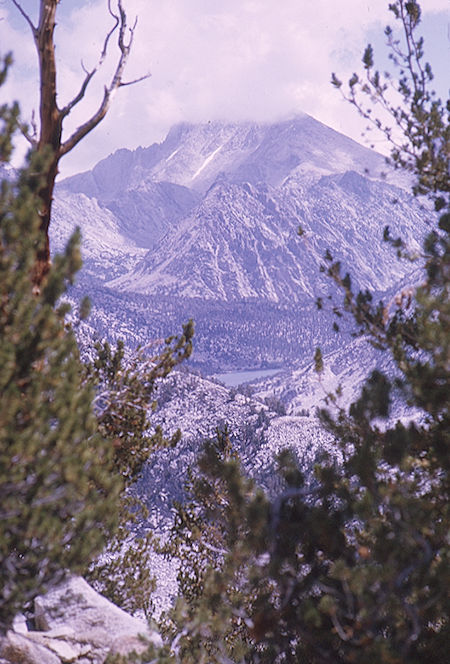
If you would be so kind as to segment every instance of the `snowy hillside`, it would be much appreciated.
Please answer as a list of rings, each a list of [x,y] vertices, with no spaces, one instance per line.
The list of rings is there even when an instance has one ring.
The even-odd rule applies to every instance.
[[[133,268],[135,264],[145,256],[146,249],[139,246],[137,242],[125,237],[116,217],[107,209],[100,206],[96,198],[90,198],[83,194],[71,194],[67,192],[60,192],[53,206],[53,216],[50,233],[52,250],[58,252],[63,250],[70,236],[76,227],[80,227],[82,242],[83,274],[88,275],[91,280],[103,282],[122,274],[128,269]]]
[[[235,446],[238,451],[249,474],[270,489],[276,480],[275,455],[288,446],[294,450],[302,468],[306,471],[310,470],[319,452],[328,451],[332,456],[339,455],[329,434],[325,432],[313,413],[310,417],[278,415],[269,401],[253,396],[245,388],[240,391],[232,390],[214,382],[190,373],[175,371],[161,383],[157,394],[158,408],[152,419],[155,426],[160,425],[168,436],[180,428],[183,437],[174,449],[168,448],[154,454],[145,467],[138,488],[140,496],[145,498],[150,511],[150,521],[153,526],[161,528],[171,517],[173,499],[179,500],[183,495],[189,466],[194,466],[205,440],[216,437],[217,428],[222,430],[226,427]]]

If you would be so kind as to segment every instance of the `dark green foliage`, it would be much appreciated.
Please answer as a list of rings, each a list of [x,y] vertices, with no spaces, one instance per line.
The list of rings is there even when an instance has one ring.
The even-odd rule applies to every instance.
[[[149,358],[142,350],[127,357],[122,342],[114,350],[105,342],[96,346],[96,359],[84,366],[80,361],[74,335],[64,321],[69,308],[58,301],[80,265],[78,233],[70,241],[64,256],[56,256],[40,292],[31,283],[32,270],[43,239],[39,233],[38,196],[46,166],[46,156],[33,154],[30,163],[17,184],[2,183],[0,206],[1,235],[0,240],[0,390],[1,394],[0,427],[0,494],[2,585],[0,625],[4,630],[17,610],[21,609],[49,583],[56,583],[66,568],[84,572],[97,588],[128,611],[149,610],[153,583],[149,569],[149,537],[136,538],[132,535],[133,523],[142,515],[143,507],[127,493],[151,452],[159,447],[177,442],[179,433],[167,442],[159,429],[151,436],[149,415],[155,396],[156,382],[191,354],[193,322],[183,325],[183,335],[166,339],[163,349]],[[18,108],[0,108],[1,132],[1,159],[6,160],[11,154],[13,132],[19,123]],[[80,318],[89,314],[88,301],[80,304]],[[101,551],[103,556],[87,571],[90,560]],[[3,81],[10,62],[9,56],[0,77]],[[112,534],[119,521],[118,531]]]
[[[323,371],[324,366],[323,364],[323,360],[322,353],[320,348],[316,348],[314,355],[314,365],[316,373],[321,374]]]
[[[9,161],[12,151],[12,144],[11,139],[14,132],[17,129],[19,120],[19,108],[17,102],[11,107],[5,104],[0,105],[0,163]],[[0,88],[6,79],[8,70],[12,63],[12,54],[8,54],[0,60]]]
[[[268,502],[252,481],[244,477],[237,454],[233,451],[227,433],[219,433],[216,440],[207,443],[199,461],[199,472],[194,476],[191,472],[187,490],[191,501],[182,505],[177,503],[175,522],[169,541],[161,550],[179,561],[179,582],[180,596],[173,611],[163,620],[162,631],[168,642],[177,644],[175,648],[165,648],[158,661],[188,664],[211,664],[215,662],[240,661],[248,651],[249,630],[245,617],[257,609],[252,608],[254,599],[249,583],[253,574],[252,567],[257,564],[258,549],[262,550],[267,520]]]
[[[155,588],[155,581],[151,573],[150,560],[151,553],[154,549],[152,533],[148,532],[140,537],[133,534],[133,529],[138,522],[146,519],[147,515],[145,508],[140,502],[129,497],[122,497],[118,528],[113,538],[109,540],[99,559],[94,562],[84,576],[95,589],[115,604],[132,615],[143,612],[145,616],[149,618],[153,609],[152,594]]]
[[[57,302],[81,262],[77,234],[71,239],[64,254],[55,258],[46,282],[40,292],[33,292],[31,274],[40,242],[37,192],[45,169],[45,156],[32,155],[28,165],[14,185],[2,181],[0,196],[0,565],[0,632],[5,630],[17,611],[27,605],[47,584],[56,582],[65,569],[80,570],[100,549],[117,524],[117,506],[121,483],[113,468],[111,447],[97,432],[97,422],[92,408],[93,390],[85,381],[75,338],[65,325],[66,305]],[[16,112],[1,108],[2,118],[7,120],[2,127],[1,155],[3,159],[10,154],[11,136]]]
[[[380,73],[375,67],[372,45],[368,45],[362,59],[365,71],[364,78],[354,73],[348,83],[348,91],[343,94],[368,122],[368,131],[374,128],[382,132],[393,147],[390,161],[395,167],[411,171],[417,179],[413,189],[416,194],[432,194],[436,201],[440,198],[439,192],[449,193],[450,185],[448,166],[450,151],[450,130],[448,122],[449,107],[436,97],[430,86],[433,76],[430,64],[424,61],[424,39],[417,35],[421,12],[419,3],[397,0],[388,6],[394,16],[401,24],[403,32],[403,41],[389,25],[385,31],[389,48],[389,57],[398,74],[398,78],[389,72]],[[388,115],[393,126],[378,118],[371,107],[364,102],[365,97],[372,106],[379,105]],[[331,82],[335,87],[343,89],[343,83],[333,73]],[[400,95],[391,95],[393,87]]]
[[[151,594],[154,588],[154,581],[149,568],[152,545],[151,533],[135,536],[137,521],[145,521],[147,511],[137,498],[131,498],[129,491],[138,477],[143,465],[154,451],[168,445],[175,445],[181,436],[179,430],[169,441],[164,438],[162,430],[158,427],[154,433],[150,433],[152,406],[156,405],[155,399],[158,380],[165,376],[178,364],[190,355],[192,348],[193,324],[190,320],[183,328],[183,335],[166,339],[164,349],[155,356],[147,357],[142,349],[126,358],[124,344],[119,341],[114,351],[107,341],[96,345],[96,359],[86,366],[86,382],[96,386],[94,405],[99,433],[108,441],[112,449],[115,472],[122,477],[127,489],[120,501],[120,523],[116,535],[109,541],[101,556],[85,573],[87,580],[101,593],[130,613],[142,611],[149,616],[151,607]]]

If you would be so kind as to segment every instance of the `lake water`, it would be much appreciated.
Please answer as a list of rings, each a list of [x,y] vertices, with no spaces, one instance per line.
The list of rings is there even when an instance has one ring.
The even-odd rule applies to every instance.
[[[213,377],[228,387],[235,387],[248,382],[256,380],[256,379],[269,377],[281,372],[281,367],[276,369],[266,369],[256,370],[238,371],[219,374],[215,374]]]

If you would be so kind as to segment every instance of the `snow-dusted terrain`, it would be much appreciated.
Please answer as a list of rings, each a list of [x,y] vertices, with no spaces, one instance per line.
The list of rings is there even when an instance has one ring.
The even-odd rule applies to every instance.
[[[385,226],[404,238],[413,252],[418,249],[426,228],[426,214],[409,192],[409,183],[397,173],[388,171],[383,157],[328,128],[305,114],[277,124],[229,123],[180,124],[173,128],[162,143],[133,151],[119,150],[91,170],[58,183],[52,228],[52,247],[59,250],[77,224],[82,229],[84,266],[79,285],[71,295],[91,294],[93,306],[90,322],[93,334],[112,339],[123,338],[131,345],[145,345],[181,330],[182,323],[193,317],[196,327],[193,358],[187,364],[210,374],[233,370],[278,367],[280,373],[254,387],[254,403],[234,397],[223,387],[194,375],[177,373],[161,387],[159,419],[166,428],[181,427],[189,448],[227,422],[238,439],[246,440],[242,427],[257,431],[259,412],[265,423],[264,437],[251,452],[254,471],[261,454],[269,459],[280,444],[299,439],[298,430],[314,420],[314,413],[328,392],[341,386],[344,403],[354,399],[367,373],[382,360],[364,340],[350,337],[350,321],[340,320],[341,334],[331,332],[333,304],[341,297],[322,267],[327,249],[350,272],[354,283],[388,301],[401,285],[415,281],[414,264],[397,260],[391,247],[381,240]],[[290,419],[274,424],[267,404],[274,396],[283,403]],[[326,365],[320,379],[314,372],[311,361],[316,346],[322,347]],[[322,441],[314,423],[305,439]],[[318,312],[315,299],[320,296],[325,304],[324,311]],[[182,479],[174,476],[171,486]]]
[[[292,447],[304,471],[308,471],[321,451],[340,458],[330,434],[324,431],[315,414],[328,393],[340,388],[343,406],[356,398],[366,376],[376,366],[392,372],[388,361],[362,338],[351,337],[351,321],[339,320],[340,334],[332,332],[333,304],[343,299],[323,269],[325,251],[329,250],[358,287],[371,289],[376,297],[388,302],[401,286],[417,282],[414,264],[397,260],[391,247],[382,241],[384,227],[389,226],[393,236],[401,235],[414,253],[426,231],[426,214],[409,192],[409,182],[395,172],[389,172],[382,157],[303,114],[289,121],[273,124],[237,123],[182,124],[173,128],[162,143],[133,151],[119,150],[91,170],[58,183],[52,227],[52,249],[60,250],[76,225],[82,229],[84,266],[71,298],[90,294],[93,306],[89,324],[83,324],[84,335],[125,339],[129,347],[148,344],[180,332],[182,323],[193,317],[196,328],[193,357],[182,370],[176,370],[161,383],[157,397],[159,406],[152,418],[168,435],[180,427],[183,436],[178,446],[157,452],[145,467],[137,490],[149,505],[151,526],[164,533],[171,518],[173,500],[183,496],[187,468],[194,464],[205,439],[214,436],[217,428],[227,427],[248,472],[270,490],[276,481],[274,455],[286,446]],[[234,391],[190,370],[194,367],[209,375],[220,372],[277,367],[278,374]],[[174,587],[173,571],[155,557],[158,576],[170,578],[166,589],[160,589],[160,609]],[[324,353],[324,370],[318,377],[311,360],[318,345]],[[322,298],[324,309],[318,312],[316,298]]]
[[[254,395],[260,404],[275,395],[284,405],[290,417],[312,415],[327,393],[342,384],[344,402],[354,398],[365,376],[380,360],[364,340],[353,340],[349,333],[352,322],[340,320],[341,334],[331,332],[333,303],[342,298],[323,269],[325,251],[330,251],[352,275],[353,283],[388,301],[401,285],[417,280],[410,262],[397,260],[390,245],[382,241],[384,227],[389,226],[393,236],[401,235],[414,253],[426,231],[426,213],[409,192],[409,183],[397,173],[388,171],[383,157],[328,128],[305,114],[288,121],[272,124],[211,122],[196,125],[180,124],[173,128],[162,143],[133,151],[119,150],[91,170],[58,183],[52,227],[52,247],[59,250],[77,224],[82,229],[84,266],[78,287],[72,292],[73,298],[87,292],[92,297],[91,334],[126,340],[129,345],[148,344],[181,330],[181,325],[192,316],[196,326],[193,357],[188,364],[209,374],[242,369],[278,367],[282,372],[260,384]],[[210,435],[219,423],[249,422],[248,405],[228,399],[226,389],[192,375],[192,386],[178,403],[178,381],[187,377],[178,373],[160,409],[167,427],[181,421],[187,441]],[[323,349],[325,368],[319,381],[310,362],[317,345]],[[325,304],[324,311],[317,312],[316,300],[319,296]],[[280,439],[290,439],[284,428]]]
[[[329,283],[319,270],[327,248],[346,265],[351,265],[360,286],[385,290],[405,272],[403,266],[392,264],[392,249],[380,242],[385,225],[390,225],[393,233],[414,237],[413,231],[423,225],[419,209],[411,209],[411,198],[400,189],[367,179],[351,170],[340,176],[322,176],[314,183],[288,181],[279,188],[273,188],[266,184],[253,185],[218,182],[210,188],[199,205],[178,224],[177,228],[163,237],[160,241],[131,272],[110,282],[111,288],[147,294],[232,301],[254,298],[276,302],[298,302],[305,296],[312,299],[324,293]],[[374,252],[373,247],[378,238],[379,250]],[[412,238],[412,249],[418,249],[417,243]],[[390,201],[396,198],[395,207]],[[303,234],[299,236],[299,225]]]

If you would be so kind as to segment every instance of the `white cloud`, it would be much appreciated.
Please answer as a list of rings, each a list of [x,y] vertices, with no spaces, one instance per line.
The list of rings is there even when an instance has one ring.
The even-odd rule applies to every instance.
[[[134,47],[127,74],[131,78],[151,70],[152,77],[146,82],[120,90],[109,115],[102,124],[74,153],[66,158],[66,172],[87,167],[118,147],[144,145],[161,139],[169,127],[180,120],[197,121],[216,118],[231,119],[275,120],[303,110],[358,139],[362,124],[329,84],[330,72],[337,71],[344,79],[357,67],[369,31],[380,32],[390,17],[384,1],[375,0],[230,0],[124,0],[130,16],[139,15]],[[82,79],[80,57],[90,67],[97,58],[108,23],[105,0],[86,1],[65,5],[57,31],[59,78],[62,102],[73,94]],[[9,25],[9,38],[5,40],[4,20],[0,25],[0,42],[13,45],[18,63],[17,73],[6,94],[26,92],[25,111],[29,112],[36,88],[36,73],[29,67],[34,58],[33,47],[25,25],[22,33]],[[93,110],[101,97],[103,79],[99,78],[84,105],[70,121],[70,130]],[[447,8],[447,0],[423,0],[424,10],[435,12]],[[114,58],[105,67],[110,72]]]

